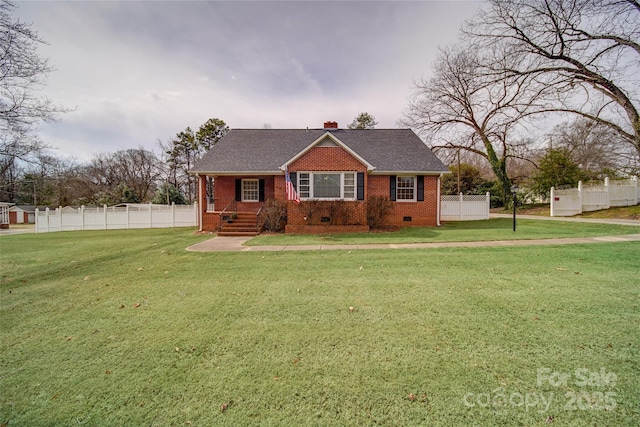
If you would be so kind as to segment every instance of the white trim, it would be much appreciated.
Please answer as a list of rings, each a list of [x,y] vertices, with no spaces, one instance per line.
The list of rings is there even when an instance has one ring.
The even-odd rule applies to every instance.
[[[366,166],[368,171],[372,172],[376,168],[368,162],[357,153],[346,145],[330,132],[328,131],[322,135],[298,153],[293,157],[284,163],[280,168],[282,171],[286,170],[288,166],[296,160],[303,156],[308,151],[313,148],[327,138],[331,139],[334,142],[349,153],[359,161]]]
[[[440,220],[441,212],[441,176],[443,175],[439,175],[437,179],[437,217],[436,226],[441,226]]]
[[[245,178],[241,179],[241,202],[254,203],[259,202],[260,198],[260,188],[259,179],[243,179]],[[247,183],[249,182],[256,183],[256,187],[255,190],[251,189],[246,190],[247,191],[256,191],[256,196],[257,196],[254,201],[254,199],[246,199],[245,197],[245,185],[246,181]]]
[[[196,174],[198,185],[198,196],[197,215],[198,231],[201,232],[203,231],[203,216],[202,209],[206,209],[206,187],[203,193],[203,184],[201,181],[201,177],[197,172]],[[201,195],[203,200],[199,200]],[[206,186],[206,182],[204,185]],[[127,216],[128,218],[128,213]]]
[[[402,175],[406,176],[411,175],[438,176],[444,174],[453,173],[450,171],[445,172],[443,171],[383,171],[378,170],[369,172],[372,175],[395,175],[397,176]]]
[[[417,190],[418,192],[417,183],[417,176],[415,175],[401,174],[403,175],[396,175],[396,202],[402,203],[409,202],[409,203],[413,202],[417,202]],[[400,188],[399,189],[398,180],[400,178],[413,178],[413,199],[400,199],[398,196]],[[410,187],[405,187],[403,188],[407,189]]]
[[[190,174],[198,175],[211,176],[211,177],[222,176],[274,176],[282,175],[282,172],[278,170],[274,171],[273,169],[269,171],[244,171],[222,172],[205,172],[201,171],[197,172],[189,171]]]
[[[312,201],[310,200],[329,201],[337,200],[352,201],[357,201],[358,194],[357,193],[357,171],[296,171],[296,188],[301,200],[305,200]],[[327,174],[338,175],[340,176],[340,197],[336,198],[322,197],[315,197],[314,190],[314,184],[313,175]],[[345,198],[345,174],[353,174],[353,198]],[[303,197],[300,185],[301,174],[309,174],[309,195],[312,197]]]

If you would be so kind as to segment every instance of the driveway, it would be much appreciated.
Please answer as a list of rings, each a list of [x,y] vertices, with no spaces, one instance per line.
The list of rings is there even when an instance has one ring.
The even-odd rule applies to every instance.
[[[17,225],[13,224],[7,229],[0,229],[0,236],[9,235],[21,234],[28,233],[35,233],[35,226],[32,224],[19,224]]]

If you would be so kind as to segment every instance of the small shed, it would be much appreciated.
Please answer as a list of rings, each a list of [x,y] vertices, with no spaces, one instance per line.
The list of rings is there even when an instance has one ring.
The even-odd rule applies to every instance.
[[[12,224],[35,224],[35,213],[36,207],[27,205],[14,205],[9,208],[9,222]]]

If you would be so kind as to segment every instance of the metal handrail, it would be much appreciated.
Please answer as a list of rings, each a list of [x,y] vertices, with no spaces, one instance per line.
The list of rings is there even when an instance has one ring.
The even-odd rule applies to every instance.
[[[225,212],[229,209],[231,212],[231,207],[237,206],[237,201],[233,200],[220,212],[219,217],[220,215],[219,228],[220,229],[222,228],[223,220],[223,216]],[[232,210],[237,210],[237,208],[236,208]]]
[[[259,217],[263,208],[263,205],[261,205],[258,210],[256,214],[256,225],[258,228],[258,229],[260,228],[260,224]]]

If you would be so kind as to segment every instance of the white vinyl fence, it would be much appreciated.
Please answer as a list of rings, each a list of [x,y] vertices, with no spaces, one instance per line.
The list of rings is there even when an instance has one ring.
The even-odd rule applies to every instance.
[[[440,217],[441,221],[458,221],[481,220],[489,219],[490,207],[490,193],[487,192],[485,195],[464,195],[461,193],[458,195],[441,195],[441,212]]]
[[[35,229],[36,233],[63,231],[147,228],[164,228],[197,226],[197,205],[150,205],[142,205],[118,207],[87,208],[83,206],[79,208],[61,207],[52,211],[48,207],[45,211],[36,210],[35,221],[36,219]]]
[[[4,204],[0,204],[0,225],[4,225],[8,226],[9,222],[9,205]]]
[[[579,214],[585,212],[606,209],[617,206],[631,206],[639,204],[640,194],[640,190],[638,184],[638,178],[634,176],[631,179],[611,181],[606,177],[603,184],[589,185],[584,185],[579,181],[578,188],[562,189],[551,188],[550,201],[550,216],[570,216]]]

